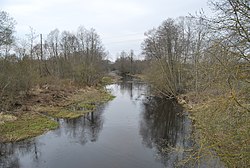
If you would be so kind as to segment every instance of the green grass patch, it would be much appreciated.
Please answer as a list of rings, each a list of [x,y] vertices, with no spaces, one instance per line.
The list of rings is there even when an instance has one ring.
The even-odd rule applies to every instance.
[[[80,102],[82,103],[78,103],[77,106],[76,104],[77,108],[83,108],[85,110],[94,110],[96,107],[95,103],[90,103]]]
[[[0,141],[3,142],[8,142],[19,141],[28,138],[34,137],[43,133],[49,130],[54,129],[58,127],[58,123],[54,121],[53,121],[47,117],[39,114],[33,113],[25,113],[20,116],[14,121],[8,121],[3,124],[1,124],[0,129]]]

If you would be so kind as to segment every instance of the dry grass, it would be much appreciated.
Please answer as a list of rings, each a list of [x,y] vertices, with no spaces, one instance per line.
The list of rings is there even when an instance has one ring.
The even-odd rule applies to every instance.
[[[69,97],[65,100],[56,106],[46,105],[38,106],[34,106],[33,109],[38,112],[43,113],[45,113],[50,116],[56,118],[66,118],[71,119],[80,117],[89,112],[94,111],[99,104],[106,102],[114,98],[111,94],[101,89],[98,89],[91,87],[83,89],[80,90],[75,94]]]
[[[250,113],[246,109],[241,107],[231,94],[227,94],[223,96],[216,96],[211,97],[207,96],[203,100],[199,99],[196,104],[192,104],[193,108],[190,113],[191,113],[191,118],[193,121],[195,130],[194,136],[196,141],[199,146],[197,150],[192,154],[198,163],[202,158],[214,157],[218,157],[224,162],[227,167],[250,167]],[[243,100],[239,100],[240,103],[249,109],[249,103]]]
[[[54,118],[61,118],[70,119],[77,118],[83,116],[85,112],[88,112],[86,111],[79,111],[67,110],[66,108],[55,106],[37,106],[36,108],[35,106],[35,111],[39,112]]]
[[[16,120],[18,118],[13,115],[0,113],[0,124],[5,124],[3,123],[8,122],[12,121],[12,122]]]
[[[36,136],[41,134],[48,130],[55,129],[58,125],[58,123],[50,119],[48,116],[55,118],[66,118],[68,119],[77,118],[84,115],[86,112],[94,111],[96,107],[100,104],[108,101],[114,98],[111,94],[102,89],[97,89],[92,87],[88,87],[83,89],[77,89],[70,91],[65,91],[61,89],[55,89],[50,86],[49,85],[50,89],[45,88],[33,93],[33,97],[32,97],[25,102],[24,107],[17,110],[14,115],[10,114],[0,114],[0,142],[6,142],[17,141]],[[77,107],[74,109],[71,107]]]

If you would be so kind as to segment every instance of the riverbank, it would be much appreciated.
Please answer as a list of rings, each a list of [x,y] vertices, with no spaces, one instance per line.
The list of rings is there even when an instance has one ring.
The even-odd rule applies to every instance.
[[[178,103],[182,105],[187,112],[188,110],[189,117],[192,121],[192,133],[191,137],[194,141],[195,146],[187,151],[191,154],[179,164],[185,164],[191,163],[197,166],[204,164],[207,165],[211,164],[211,167],[250,167],[250,115],[249,111],[250,107],[249,100],[249,94],[246,92],[242,92],[234,93],[230,90],[224,91],[217,90],[209,90],[199,93],[191,92],[177,96]]]
[[[193,132],[193,137],[196,143],[198,144],[197,149],[193,150],[191,159],[197,164],[202,161],[207,161],[204,159],[210,159],[219,158],[223,163],[226,167],[250,167],[250,140],[249,142],[250,134],[250,115],[248,110],[240,106],[248,107],[249,110],[249,101],[247,105],[247,99],[242,98],[236,101],[234,97],[230,94],[220,95],[201,94],[198,96],[193,93],[189,93],[185,95],[182,95],[182,99],[178,100],[189,112],[191,120],[192,119],[194,131]]]
[[[82,116],[87,113],[95,110],[97,106],[114,98],[110,93],[106,91],[101,87],[88,87],[80,88],[73,86],[66,86],[44,85],[44,86],[35,88],[30,91],[24,99],[16,102],[16,107],[10,112],[4,112],[0,113],[0,142],[10,142],[19,141],[24,139],[29,138],[42,134],[47,131],[54,129],[58,127],[58,123],[53,119],[58,118],[65,118],[69,119],[76,118]]]

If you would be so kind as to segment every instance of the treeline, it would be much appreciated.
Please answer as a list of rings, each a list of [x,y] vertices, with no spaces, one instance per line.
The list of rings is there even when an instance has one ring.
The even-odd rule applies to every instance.
[[[175,96],[182,92],[193,91],[197,93],[210,89],[218,92],[215,88],[220,88],[219,92],[237,91],[243,90],[247,92],[249,88],[249,70],[250,56],[249,52],[250,44],[249,32],[250,28],[249,7],[249,1],[238,1],[225,0],[218,2],[210,2],[216,13],[215,18],[208,18],[202,12],[197,16],[180,17],[176,19],[167,19],[157,28],[152,29],[145,33],[146,37],[142,45],[144,57],[151,62],[151,66],[147,71],[147,78],[155,87],[159,91],[163,94],[169,96]]]
[[[193,161],[195,167],[199,167],[202,161],[209,163],[211,158],[218,157],[226,167],[249,167],[250,152],[250,131],[250,71],[250,20],[249,13],[250,9],[248,0],[222,0],[220,1],[210,1],[211,6],[214,10],[214,18],[208,18],[202,13],[195,16],[181,17],[174,19],[167,19],[158,27],[148,31],[142,46],[144,54],[149,63],[146,73],[146,78],[160,95],[167,97],[176,98],[187,104],[193,123],[194,133],[193,137],[197,145],[193,148],[189,158],[183,162]]]
[[[117,70],[120,74],[121,76],[126,75],[131,75],[140,74],[144,73],[145,68],[146,69],[148,61],[143,59],[143,60],[138,59],[134,53],[133,49],[132,51],[131,49],[130,52],[127,52],[123,51],[120,53],[119,53],[118,57],[115,62],[111,65],[110,64],[110,69],[113,70]]]
[[[99,36],[94,29],[88,30],[81,26],[77,30],[76,32],[63,31],[61,32],[57,29],[51,31],[46,37],[42,37],[42,35],[36,33],[33,28],[30,28],[30,32],[26,35],[26,38],[20,39],[15,38],[14,35],[15,21],[6,12],[2,11],[0,14],[0,71],[0,105],[1,109],[5,109],[10,106],[14,99],[21,95],[25,95],[30,89],[36,85],[42,85],[48,83],[53,83],[57,85],[61,80],[73,82],[80,85],[94,85],[98,84],[106,71],[109,63],[106,59],[105,61],[106,53]]]

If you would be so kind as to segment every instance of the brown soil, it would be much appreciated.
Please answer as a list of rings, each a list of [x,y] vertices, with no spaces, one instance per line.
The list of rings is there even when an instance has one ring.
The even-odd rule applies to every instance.
[[[48,84],[41,86],[42,87],[37,86],[29,91],[25,96],[20,96],[16,98],[16,99],[10,108],[6,111],[1,111],[4,113],[18,115],[24,112],[27,113],[25,112],[34,111],[33,107],[42,106],[63,106],[63,105],[68,98],[78,93],[80,89],[78,87],[74,86],[63,86],[47,85]]]

